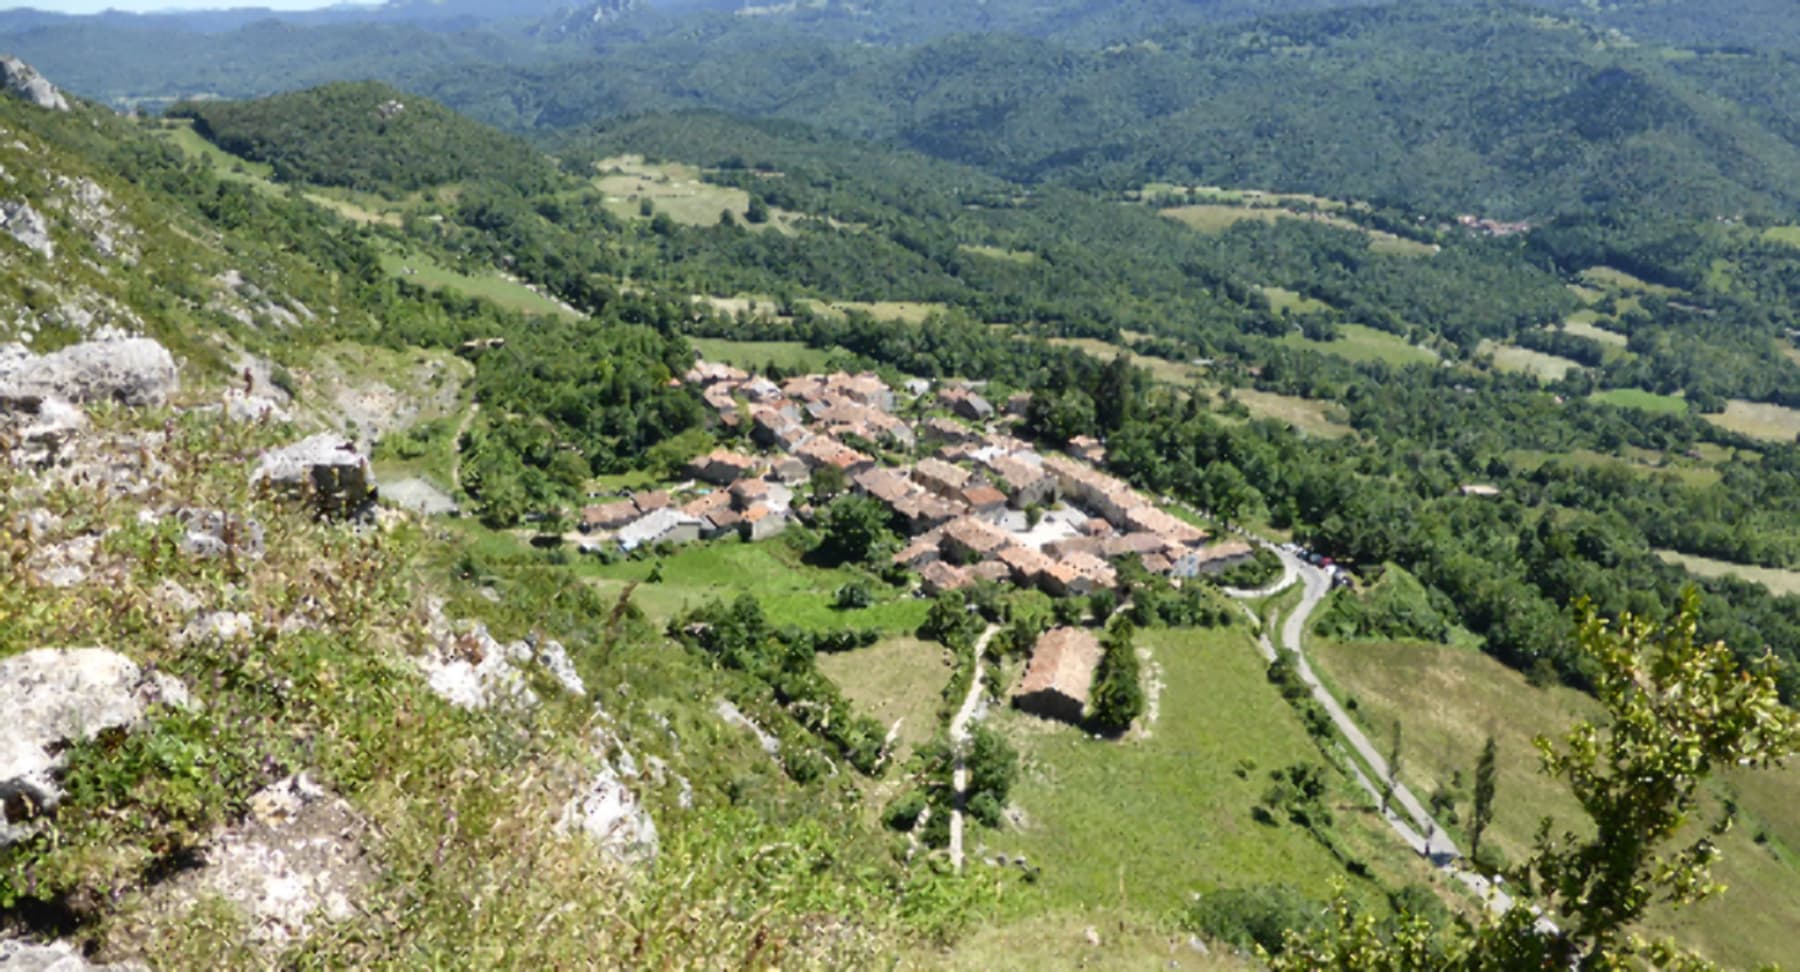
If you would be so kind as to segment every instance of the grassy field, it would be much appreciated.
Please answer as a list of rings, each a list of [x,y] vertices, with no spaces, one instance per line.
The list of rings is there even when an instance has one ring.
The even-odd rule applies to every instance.
[[[1543,381],[1553,381],[1561,379],[1571,370],[1580,370],[1580,364],[1572,360],[1526,348],[1485,340],[1479,345],[1477,353],[1492,355],[1495,369],[1503,372],[1533,375]]]
[[[1659,557],[1668,563],[1679,565],[1695,575],[1706,577],[1732,576],[1747,581],[1761,584],[1777,595],[1785,594],[1800,595],[1800,571],[1769,568],[1740,564],[1671,551],[1658,551]]]
[[[286,190],[274,180],[273,169],[269,165],[239,158],[219,148],[194,131],[190,121],[177,119],[157,131],[158,136],[172,144],[190,158],[206,163],[219,178],[244,184],[269,194],[281,194]],[[340,189],[313,188],[304,194],[309,201],[329,209],[354,222],[397,226],[402,223],[399,214],[388,210],[393,205],[367,195]]]
[[[1309,297],[1289,289],[1273,286],[1263,286],[1259,288],[1267,298],[1272,308],[1278,312],[1301,313],[1325,313],[1332,309],[1330,305],[1315,298]]]
[[[1052,338],[1049,343],[1079,349],[1091,356],[1103,360],[1110,360],[1120,354],[1128,355],[1133,365],[1145,369],[1156,380],[1180,387],[1189,387],[1205,373],[1204,368],[1165,359],[1137,354],[1113,344],[1094,338]]]
[[[1026,815],[1023,829],[975,833],[974,845],[1013,855],[1022,853],[1043,870],[1040,881],[1016,892],[1011,905],[1025,912],[1088,913],[1103,909],[1154,917],[1179,907],[1189,892],[1260,882],[1286,882],[1324,894],[1332,878],[1345,875],[1342,866],[1312,838],[1294,825],[1267,826],[1256,822],[1250,812],[1268,785],[1268,772],[1297,762],[1318,763],[1321,756],[1264,674],[1265,666],[1241,628],[1224,631],[1139,631],[1138,645],[1149,647],[1166,675],[1159,720],[1147,738],[1096,742],[1077,729],[1007,709],[995,713],[990,723],[1016,742],[1024,767],[1012,800]],[[1348,783],[1338,778],[1333,806],[1349,798]],[[1357,810],[1339,810],[1344,829],[1354,829]]]
[[[1405,339],[1391,333],[1356,324],[1345,324],[1340,326],[1342,337],[1332,341],[1316,341],[1308,339],[1297,333],[1286,334],[1280,341],[1292,347],[1310,349],[1356,362],[1382,361],[1398,367],[1414,364],[1426,364],[1438,362],[1438,356],[1428,349],[1409,344]]]
[[[1474,651],[1419,644],[1334,644],[1315,641],[1312,653],[1320,675],[1356,704],[1356,716],[1383,739],[1397,717],[1403,726],[1402,775],[1422,800],[1460,771],[1466,788],[1457,809],[1467,813],[1466,789],[1485,738],[1491,734],[1498,744],[1499,768],[1495,818],[1487,839],[1515,861],[1526,853],[1539,819],[1549,814],[1565,826],[1578,820],[1579,809],[1563,787],[1540,773],[1530,738],[1539,733],[1558,733],[1579,718],[1595,714],[1597,706],[1583,694],[1567,689],[1534,690],[1519,674]],[[1730,780],[1746,819],[1720,843],[1724,854],[1715,874],[1733,888],[1724,898],[1652,923],[1653,932],[1675,933],[1729,967],[1753,967],[1762,962],[1792,959],[1792,916],[1800,906],[1800,861],[1777,844],[1800,829],[1800,768],[1791,767],[1775,775],[1757,776],[1752,787]],[[1777,841],[1766,846],[1754,843],[1754,834],[1766,828]]]
[[[1593,319],[1583,319],[1582,315],[1589,312],[1579,312],[1563,323],[1563,330],[1573,335],[1591,340],[1621,351],[1628,345],[1628,336],[1598,325],[1598,315],[1593,315]]]
[[[1330,417],[1330,405],[1324,402],[1292,396],[1271,393],[1248,388],[1239,388],[1232,391],[1233,397],[1244,404],[1256,418],[1270,418],[1285,422],[1306,433],[1326,438],[1335,438],[1350,434],[1350,428],[1335,421]]]
[[[1770,227],[1763,232],[1764,239],[1793,246],[1800,247],[1800,226],[1789,225]]]
[[[779,367],[791,371],[814,372],[826,370],[831,353],[827,350],[812,348],[801,342],[757,341],[739,341],[709,338],[690,338],[689,342],[708,361],[723,363],[746,369],[760,369],[772,361]]]
[[[1688,405],[1683,397],[1675,395],[1663,395],[1633,388],[1620,388],[1597,392],[1590,396],[1591,400],[1601,403],[1653,412],[1678,413],[1686,411]]]
[[[1204,203],[1159,209],[1160,214],[1202,233],[1211,234],[1223,233],[1239,222],[1254,220],[1269,223],[1285,218],[1317,222],[1366,235],[1372,251],[1386,255],[1413,257],[1434,255],[1437,251],[1436,247],[1365,227],[1345,218],[1314,212],[1302,212],[1266,205],[1237,205],[1217,203]]]
[[[822,568],[807,564],[780,539],[754,544],[731,540],[686,545],[661,561],[662,581],[646,583],[656,566],[656,558],[605,565],[584,559],[578,562],[577,572],[607,595],[619,592],[631,581],[640,581],[633,602],[653,617],[663,621],[711,599],[730,600],[748,592],[759,599],[767,615],[783,623],[813,629],[877,628],[892,634],[911,634],[929,611],[929,601],[897,593],[855,570]],[[866,610],[838,611],[830,606],[836,589],[854,580],[867,584],[877,602]]]
[[[427,254],[416,252],[402,253],[384,249],[381,255],[382,269],[396,278],[431,289],[440,289],[490,301],[500,307],[530,315],[574,317],[580,316],[561,303],[538,293],[517,280],[511,280],[492,273],[477,275],[464,274],[444,266]]]
[[[756,233],[771,230],[790,234],[804,215],[770,207],[768,222],[753,225],[746,220],[751,196],[744,190],[705,182],[698,167],[681,163],[649,163],[642,156],[626,155],[601,160],[595,164],[597,175],[592,184],[607,198],[606,207],[624,219],[642,219],[641,204],[647,200],[657,213],[665,214],[676,223],[693,226],[710,226],[719,223],[723,212],[729,211],[739,224]]]
[[[1212,945],[1211,954],[1201,955],[1187,945],[1187,934],[1172,934],[1162,923],[1149,921],[1135,913],[1099,910],[1092,912],[1062,912],[989,925],[958,941],[952,949],[902,957],[899,968],[961,972],[1037,972],[1041,970],[1079,969],[1088,972],[1139,972],[1151,969],[1185,970],[1189,972],[1241,972],[1265,968],[1251,958],[1232,955],[1229,946]],[[1092,927],[1102,942],[1097,947],[1090,944],[1085,933]]]
[[[1716,484],[1722,480],[1722,472],[1713,464],[1731,460],[1731,452],[1715,448],[1702,462],[1681,456],[1668,456],[1642,449],[1642,454],[1612,455],[1584,449],[1555,453],[1533,450],[1510,450],[1505,454],[1507,461],[1525,469],[1535,469],[1553,459],[1587,467],[1611,466],[1621,468],[1641,476],[1673,475],[1690,485],[1702,488]]]
[[[1705,416],[1706,420],[1722,428],[1755,438],[1781,442],[1793,442],[1800,437],[1800,410],[1769,404],[1735,400],[1729,400],[1725,413]]]
[[[810,301],[816,309],[841,313],[854,311],[864,313],[875,319],[914,324],[921,323],[931,315],[948,311],[948,305],[931,302],[885,301],[874,302],[852,301],[839,301],[827,302]]]
[[[950,652],[939,644],[920,641],[910,636],[897,636],[856,651],[818,655],[817,663],[820,671],[837,684],[859,713],[869,715],[888,728],[898,724],[896,759],[903,762],[911,753],[937,735],[937,712],[943,690],[953,671]]]
[[[1677,295],[1682,292],[1674,288],[1651,283],[1619,269],[1603,266],[1596,266],[1583,271],[1578,275],[1581,281],[1593,287],[1611,291],[1626,291],[1667,297]]]

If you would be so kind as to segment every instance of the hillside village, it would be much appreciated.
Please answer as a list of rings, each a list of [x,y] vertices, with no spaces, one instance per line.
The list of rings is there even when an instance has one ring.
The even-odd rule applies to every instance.
[[[1030,398],[1019,394],[997,409],[974,383],[914,381],[897,391],[873,373],[795,376],[778,383],[727,365],[700,361],[680,380],[698,388],[724,433],[744,436],[743,449],[718,448],[694,459],[685,470],[691,481],[669,490],[641,491],[584,508],[579,522],[585,550],[614,546],[626,552],[660,544],[675,545],[737,534],[750,542],[780,535],[792,521],[810,522],[816,512],[811,500],[819,481],[877,501],[891,513],[891,523],[908,541],[891,563],[917,572],[925,595],[960,589],[984,580],[1040,589],[1053,596],[1083,596],[1117,586],[1116,561],[1135,556],[1148,571],[1179,581],[1223,571],[1252,557],[1248,543],[1214,538],[1093,465],[1105,459],[1102,443],[1087,437],[1070,442],[1065,453],[1049,453],[1012,434]]]

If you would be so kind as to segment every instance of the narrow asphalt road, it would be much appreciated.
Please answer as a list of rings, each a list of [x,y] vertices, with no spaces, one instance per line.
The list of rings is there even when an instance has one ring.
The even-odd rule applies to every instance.
[[[953,778],[954,801],[950,823],[949,854],[952,866],[960,873],[964,860],[964,809],[966,801],[969,775],[965,760],[967,747],[970,736],[969,725],[976,718],[984,689],[986,676],[984,660],[988,645],[1000,629],[997,625],[990,624],[979,637],[973,649],[975,662],[973,675],[967,696],[949,726],[949,738],[956,757]]]
[[[1301,603],[1284,619],[1281,629],[1281,645],[1292,655],[1298,674],[1356,756],[1369,768],[1367,772],[1353,758],[1349,763],[1361,786],[1380,804],[1382,785],[1390,773],[1386,759],[1316,676],[1303,650],[1305,633],[1315,611],[1331,591],[1330,575],[1288,552],[1275,548],[1284,565],[1284,577],[1295,574],[1304,585]],[[1390,806],[1382,811],[1384,819],[1410,848],[1468,887],[1496,913],[1504,913],[1513,907],[1513,900],[1484,877],[1461,866],[1461,853],[1427,810],[1404,784],[1396,785]],[[1265,631],[1258,645],[1265,657],[1273,661],[1277,652]],[[1555,927],[1540,919],[1539,926],[1553,932]]]

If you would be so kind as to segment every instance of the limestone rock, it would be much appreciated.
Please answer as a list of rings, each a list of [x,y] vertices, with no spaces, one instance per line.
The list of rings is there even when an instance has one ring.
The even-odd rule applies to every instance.
[[[91,963],[69,944],[59,942],[43,945],[17,940],[0,940],[0,972],[141,972],[143,966],[133,964],[100,965]]]
[[[70,105],[62,93],[32,67],[19,59],[11,57],[0,57],[0,72],[4,78],[3,84],[7,94],[45,109],[62,112],[70,112]]]
[[[53,259],[55,255],[55,245],[49,234],[49,225],[43,215],[23,201],[6,200],[0,202],[0,228],[22,245],[48,259]]]
[[[429,606],[428,628],[432,643],[427,653],[415,659],[434,693],[462,708],[486,708],[503,701],[512,701],[530,708],[539,701],[524,679],[523,667],[536,662],[570,694],[586,695],[586,688],[562,644],[552,641],[525,640],[503,645],[479,622],[462,630],[443,615],[441,602],[434,600]]]
[[[210,642],[223,643],[249,640],[255,635],[255,624],[249,616],[240,612],[212,612],[195,618],[178,633],[175,640],[181,644],[189,644]]]
[[[587,786],[564,806],[557,828],[559,834],[579,833],[598,844],[606,853],[622,863],[633,865],[653,863],[659,847],[656,825],[624,778],[624,774],[609,761],[602,758],[600,770]]]
[[[106,730],[140,725],[150,704],[161,703],[184,707],[189,703],[185,687],[167,675],[147,674],[123,655],[97,648],[65,650],[39,649],[0,660],[0,713],[6,713],[7,731],[0,739],[0,847],[23,838],[34,830],[33,818],[55,810],[63,795],[55,779],[63,764],[62,752],[69,743],[92,738]]]
[[[363,895],[376,874],[362,843],[368,826],[347,803],[300,774],[279,781],[250,797],[250,814],[242,823],[218,832],[200,852],[204,864],[156,888],[157,906],[185,909],[215,894],[241,910],[250,922],[250,940],[261,946],[278,947],[305,937],[322,922],[342,921],[355,915],[354,902]]]
[[[348,441],[339,436],[320,434],[265,454],[251,477],[254,485],[281,493],[305,498],[321,515],[356,517],[368,509],[376,497],[374,477],[368,460]]]
[[[174,513],[185,529],[178,548],[188,556],[206,559],[222,557],[234,551],[252,559],[261,558],[265,548],[265,530],[259,522],[217,510],[183,509]]]
[[[223,401],[224,413],[229,420],[241,422],[265,422],[279,423],[291,421],[291,413],[278,401],[269,397],[244,392],[238,389],[226,391]]]
[[[78,403],[112,400],[134,407],[161,405],[178,386],[178,369],[172,356],[162,345],[149,338],[130,338],[80,343],[47,355],[18,354],[19,348],[0,353],[0,400],[59,397]]]

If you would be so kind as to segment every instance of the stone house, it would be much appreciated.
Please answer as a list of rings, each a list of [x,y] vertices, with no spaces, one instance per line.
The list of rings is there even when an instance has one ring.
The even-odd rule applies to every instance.
[[[1045,632],[1034,645],[1026,672],[1012,693],[1012,704],[1019,709],[1044,717],[1074,723],[1080,723],[1088,704],[1102,650],[1095,634],[1085,629],[1064,627]]]

